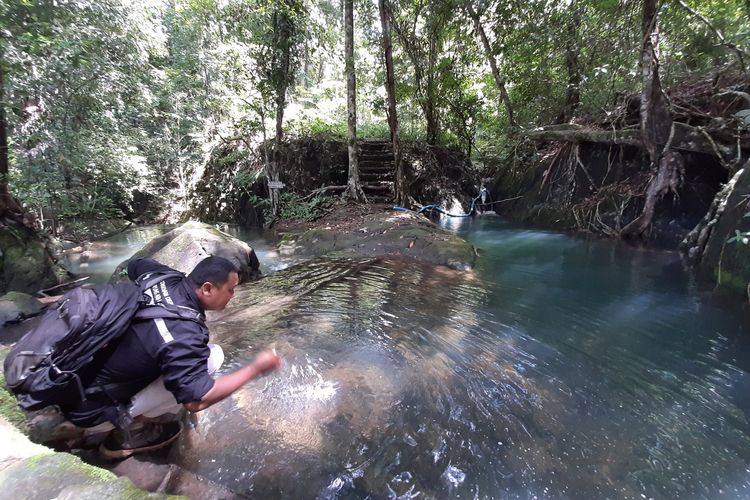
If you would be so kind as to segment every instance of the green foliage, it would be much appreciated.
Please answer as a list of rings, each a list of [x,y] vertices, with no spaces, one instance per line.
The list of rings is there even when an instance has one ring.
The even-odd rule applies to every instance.
[[[320,196],[315,196],[308,200],[302,196],[295,193],[286,192],[281,194],[281,205],[280,216],[284,219],[298,221],[311,221],[322,215],[326,208],[330,207],[331,199]],[[249,203],[255,208],[262,211],[264,218],[268,219],[271,215],[271,204],[268,198],[261,197],[254,195],[249,195]]]
[[[258,178],[259,172],[252,172],[243,170],[236,173],[232,180],[232,184],[235,189],[246,193],[252,196],[251,190],[252,186]],[[258,202],[254,199],[252,203],[254,206],[258,206]]]
[[[307,201],[301,196],[290,192],[281,194],[281,217],[285,219],[293,220],[310,221],[320,216],[323,212],[330,204],[330,200],[319,196],[315,196]]]
[[[337,138],[343,141],[346,137],[347,131],[347,124],[344,122],[339,122],[333,123],[325,121],[317,116],[310,120],[290,120],[287,127],[288,135],[295,137],[318,137]]]
[[[358,127],[358,137],[365,139],[390,139],[390,129],[387,123],[383,122],[377,123],[367,123]]]
[[[0,63],[4,78],[3,102],[9,122],[11,192],[29,208],[45,214],[45,219],[134,216],[134,193],[162,201],[167,220],[175,220],[184,211],[210,152],[219,144],[240,142],[266,162],[265,153],[256,147],[274,137],[278,117],[287,135],[345,137],[346,115],[341,7],[338,1],[202,0],[156,3],[139,0],[79,0],[75,2],[8,0],[0,3]],[[525,129],[555,122],[563,108],[570,76],[566,58],[574,53],[581,82],[577,118],[611,109],[626,94],[640,91],[639,55],[641,46],[640,1],[597,0],[504,2],[495,0],[473,4],[490,47],[487,53],[465,3],[448,0],[392,1],[398,120],[403,140],[431,140],[460,147],[485,166],[518,157],[519,141],[509,131],[509,118],[488,62],[492,57],[508,91],[517,122]],[[675,1],[660,4],[661,62],[665,85],[740,66],[734,46],[744,51],[750,42],[747,2],[736,0],[686,1],[692,13]],[[355,2],[355,42],[359,138],[390,138],[385,111],[382,54],[377,8],[373,2]],[[232,182],[248,192],[253,179],[241,175]],[[290,198],[288,205],[303,207],[301,200]],[[224,157],[228,170],[236,159]]]

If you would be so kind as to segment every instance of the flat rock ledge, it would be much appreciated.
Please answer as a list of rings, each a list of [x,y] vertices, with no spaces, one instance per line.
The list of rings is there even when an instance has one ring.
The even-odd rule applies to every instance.
[[[242,498],[225,487],[171,464],[156,464],[133,456],[121,462],[108,462],[104,468],[86,463],[77,456],[69,453],[59,452],[32,442],[4,417],[0,416],[0,500],[17,500],[22,493],[21,498],[37,499],[80,500],[120,499],[124,500],[151,499],[237,500]]]
[[[85,463],[73,454],[57,452],[38,444],[34,444],[0,415],[0,500],[15,500],[19,498],[40,499],[55,498],[59,500],[90,499],[154,499],[181,498],[164,494],[147,492],[138,488],[127,478],[118,476],[112,472]]]
[[[355,227],[345,231],[338,230],[335,225],[318,227],[306,231],[286,233],[279,244],[279,254],[287,256],[302,256],[315,257],[333,253],[342,254],[354,253],[369,256],[400,256],[438,265],[444,265],[459,271],[469,271],[474,267],[477,255],[473,246],[454,234],[439,227],[423,216],[408,212],[385,212],[370,214],[367,219]]]

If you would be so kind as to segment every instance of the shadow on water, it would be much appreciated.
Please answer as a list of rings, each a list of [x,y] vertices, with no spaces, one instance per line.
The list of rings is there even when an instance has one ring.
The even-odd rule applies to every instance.
[[[561,498],[647,497],[662,498],[744,498],[750,481],[747,407],[748,374],[735,356],[748,350],[740,312],[728,310],[692,294],[671,253],[638,251],[608,242],[579,240],[560,234],[514,229],[499,222],[479,220],[453,229],[482,249],[479,268],[470,275],[393,259],[318,260],[292,267],[240,288],[230,308],[211,317],[212,339],[223,345],[228,359],[222,371],[231,371],[271,344],[283,355],[286,364],[278,373],[245,386],[232,397],[200,415],[196,432],[188,433],[172,457],[179,464],[243,493],[259,497],[274,496],[334,498],[390,497]]]

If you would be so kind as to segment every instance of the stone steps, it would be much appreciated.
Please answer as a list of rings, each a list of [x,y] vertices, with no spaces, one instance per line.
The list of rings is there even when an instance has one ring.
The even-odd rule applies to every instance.
[[[393,163],[383,162],[363,162],[359,164],[359,168],[360,172],[392,172],[394,167]]]
[[[359,150],[358,159],[360,178],[363,190],[367,196],[369,201],[375,203],[387,203],[392,201],[394,185],[394,164],[395,160],[390,141],[376,141],[368,140],[359,142]]]

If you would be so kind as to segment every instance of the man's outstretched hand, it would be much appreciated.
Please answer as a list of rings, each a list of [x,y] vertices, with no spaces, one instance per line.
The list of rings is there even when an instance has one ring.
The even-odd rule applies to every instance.
[[[257,377],[268,373],[280,367],[282,363],[281,357],[272,350],[260,352],[252,362],[236,371],[222,376],[215,380],[213,387],[200,399],[202,400],[183,404],[188,411],[195,412],[200,411],[216,403],[229,396],[247,382]]]
[[[281,357],[276,354],[275,350],[268,350],[260,353],[252,363],[261,375],[266,374],[281,367],[282,363]]]

